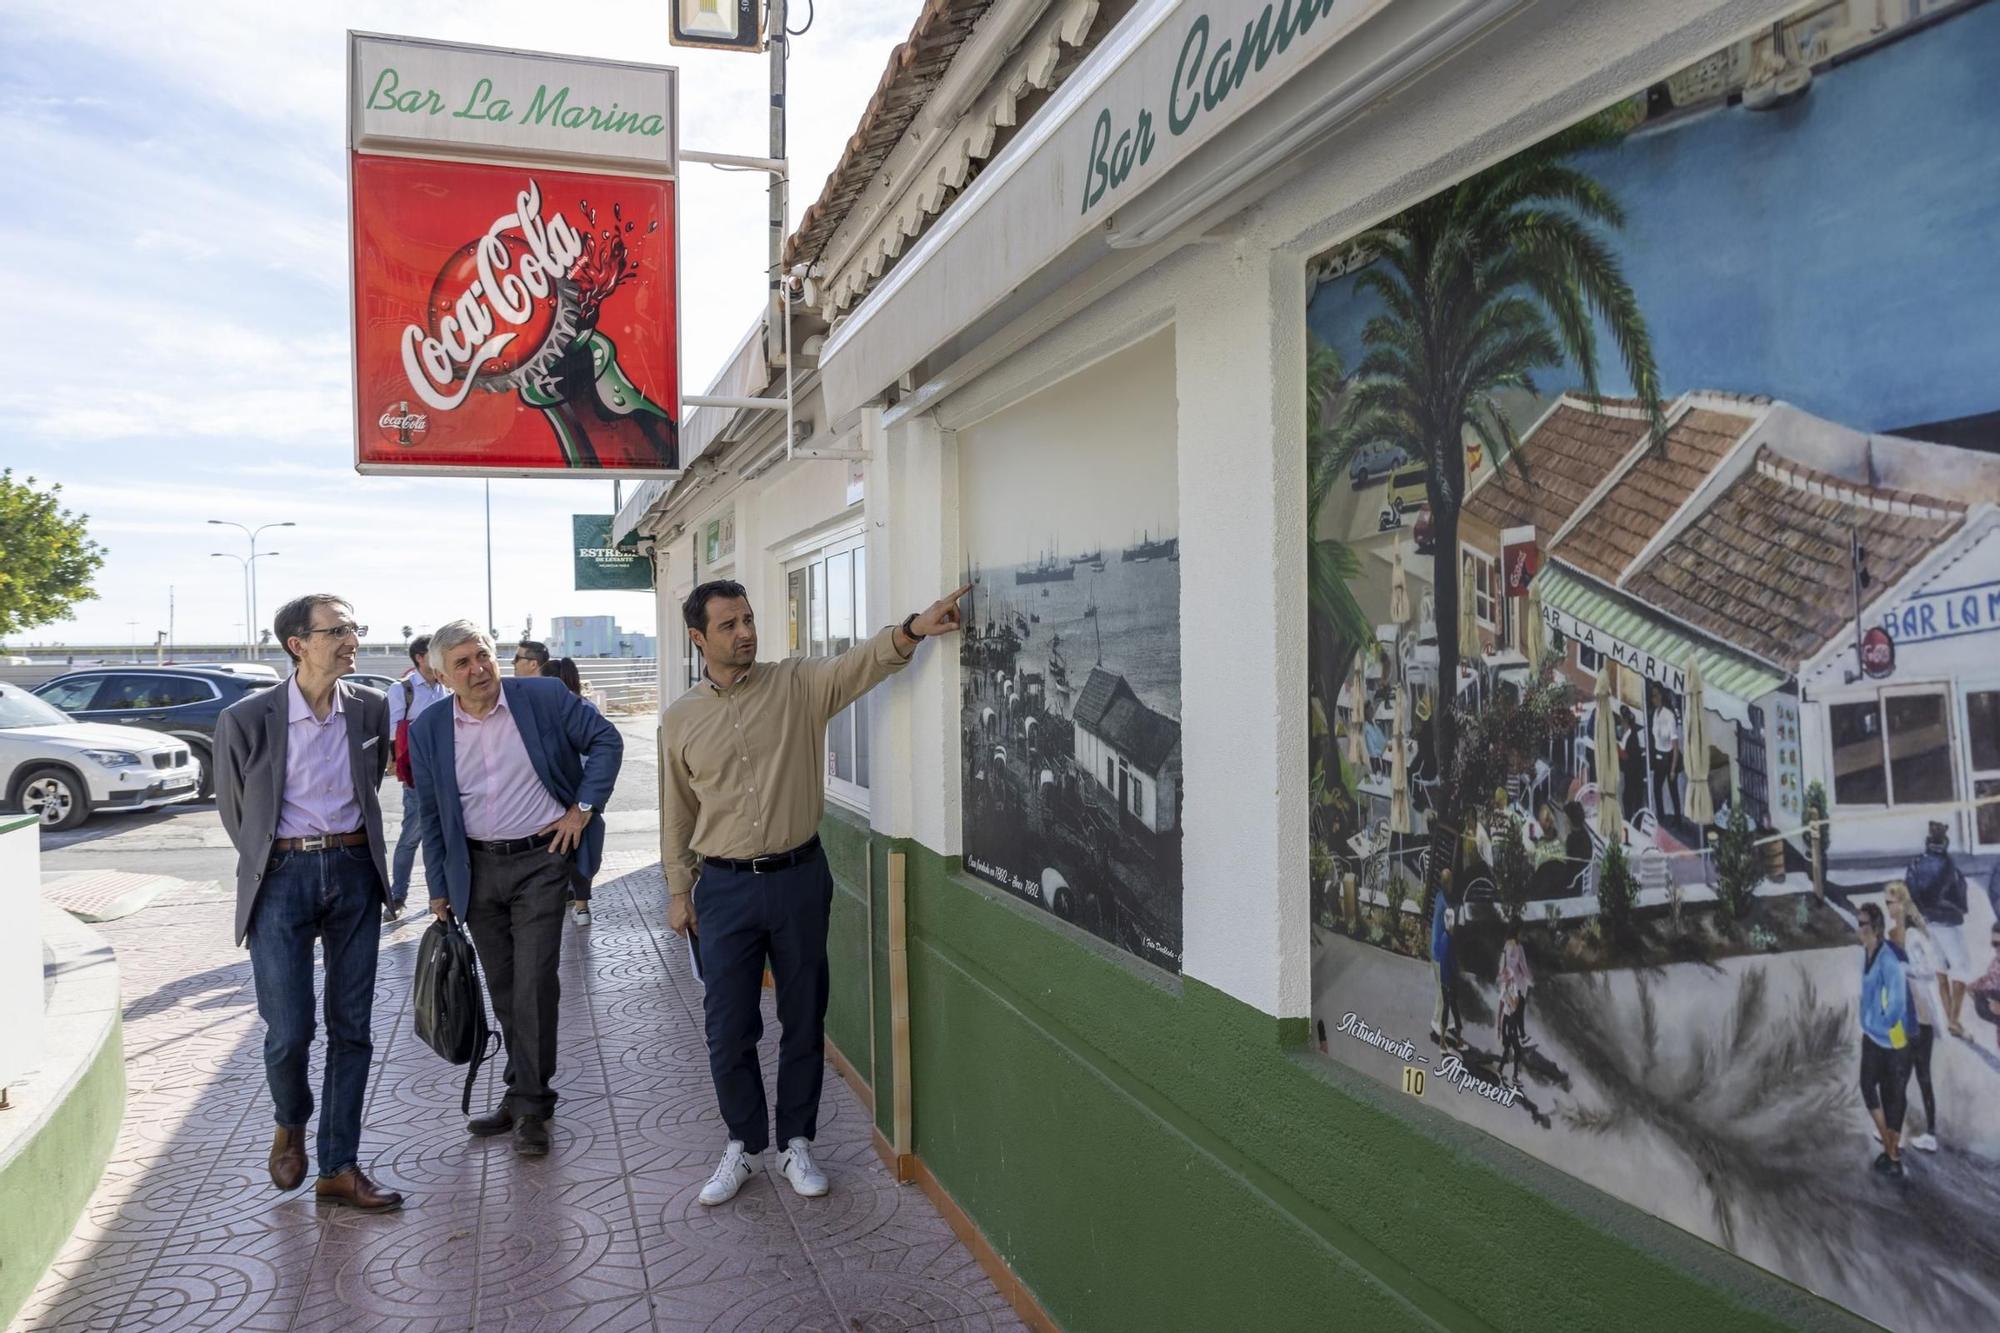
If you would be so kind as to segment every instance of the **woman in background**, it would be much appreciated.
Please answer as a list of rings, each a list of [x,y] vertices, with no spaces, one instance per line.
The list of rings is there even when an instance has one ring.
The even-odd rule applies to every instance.
[[[1931,1068],[1936,1029],[1940,1023],[1936,978],[1941,966],[1941,955],[1930,934],[1928,924],[1911,899],[1907,885],[1901,880],[1888,883],[1885,895],[1890,942],[1903,953],[1917,1027],[1908,1054],[1923,1105],[1925,1133],[1909,1138],[1909,1147],[1925,1151],[1937,1152],[1936,1131],[1938,1124]]]
[[[585,691],[580,674],[573,659],[568,656],[543,665],[542,673],[558,679],[575,695],[594,708],[595,704]],[[573,917],[577,926],[584,927],[592,924],[590,905],[592,885],[578,873],[573,873],[570,893],[573,900]]]

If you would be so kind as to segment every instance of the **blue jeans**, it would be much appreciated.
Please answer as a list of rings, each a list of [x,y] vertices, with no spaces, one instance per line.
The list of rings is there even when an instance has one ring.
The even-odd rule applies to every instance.
[[[421,844],[421,831],[416,793],[413,786],[402,786],[402,804],[403,820],[398,840],[393,853],[391,870],[392,878],[389,895],[391,903],[400,907],[406,902],[416,856]]]
[[[247,936],[259,1011],[267,1027],[264,1048],[267,1076],[278,1125],[304,1126],[315,1108],[308,1077],[309,1053],[315,1033],[313,947],[316,936],[324,948],[327,1051],[317,1146],[320,1176],[332,1176],[357,1163],[360,1125],[372,1053],[371,1016],[379,943],[380,882],[367,846],[274,855],[257,896]]]

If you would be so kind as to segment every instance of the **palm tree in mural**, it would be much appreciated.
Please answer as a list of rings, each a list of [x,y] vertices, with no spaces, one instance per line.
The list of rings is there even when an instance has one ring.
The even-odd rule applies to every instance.
[[[1340,436],[1342,456],[1370,440],[1393,440],[1426,464],[1435,547],[1434,591],[1441,689],[1454,689],[1459,665],[1459,513],[1466,494],[1465,448],[1470,435],[1497,466],[1525,468],[1518,456],[1519,440],[1499,398],[1510,389],[1538,395],[1534,371],[1571,365],[1591,395],[1598,393],[1597,326],[1609,336],[1660,441],[1665,435],[1658,377],[1647,327],[1619,262],[1598,231],[1623,227],[1624,211],[1605,187],[1570,161],[1578,153],[1616,143],[1637,120],[1630,105],[1601,113],[1403,212],[1353,242],[1374,261],[1356,279],[1386,307],[1363,330],[1365,352],[1345,401]],[[1432,828],[1457,848],[1464,794],[1458,790],[1455,708],[1439,707],[1432,718],[1434,749],[1445,769]],[[1440,847],[1430,866],[1455,865],[1455,851]]]
[[[1361,572],[1361,560],[1346,542],[1311,535],[1350,453],[1339,403],[1348,381],[1339,352],[1315,340],[1309,349],[1307,371],[1307,488],[1310,693],[1315,706],[1314,767],[1320,775],[1314,813],[1315,831],[1330,850],[1352,830],[1341,774],[1341,748],[1330,724],[1331,712],[1345,677],[1357,654],[1372,636],[1372,628],[1352,589]]]

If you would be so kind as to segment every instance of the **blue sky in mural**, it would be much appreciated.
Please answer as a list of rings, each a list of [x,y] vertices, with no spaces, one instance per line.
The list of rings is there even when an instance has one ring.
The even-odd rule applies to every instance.
[[[1848,426],[1880,431],[2000,410],[1995,311],[2000,311],[2000,138],[1991,133],[2000,99],[2000,4],[1985,5],[1816,78],[1804,100],[1779,111],[1718,110],[1636,135],[1617,148],[1578,159],[1624,204],[1627,226],[1613,238],[1648,321],[1668,393],[1707,389],[1771,395]],[[1377,304],[1347,278],[1319,289],[1310,306],[1310,328],[1356,363],[1362,328]],[[1601,387],[1614,395],[1631,392],[1610,341],[1600,335]],[[1544,391],[1573,387],[1580,379],[1567,367],[1542,373]],[[1909,111],[1886,119],[1883,106]]]

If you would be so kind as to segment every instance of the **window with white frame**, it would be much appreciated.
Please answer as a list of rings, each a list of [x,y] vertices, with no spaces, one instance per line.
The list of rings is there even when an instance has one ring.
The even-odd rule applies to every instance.
[[[1495,563],[1476,552],[1468,551],[1467,558],[1470,588],[1476,621],[1491,628],[1499,623],[1497,588],[1497,573]]]
[[[790,656],[833,656],[847,651],[872,634],[866,599],[867,559],[864,533],[852,532],[794,559],[786,565],[786,651]],[[869,724],[870,697],[865,695],[827,724],[827,794],[859,808],[867,808],[870,779]]]
[[[1836,803],[1842,805],[1927,805],[1953,800],[1954,777],[1951,739],[1945,694],[1934,691],[1900,691],[1861,701],[1830,704],[1828,714]]]

